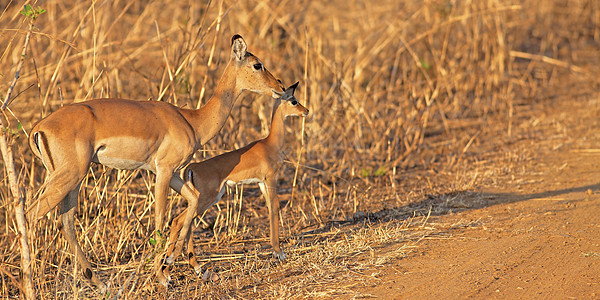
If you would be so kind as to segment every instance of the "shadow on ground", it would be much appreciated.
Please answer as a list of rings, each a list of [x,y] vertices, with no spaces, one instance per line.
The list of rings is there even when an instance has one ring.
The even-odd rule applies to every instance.
[[[491,193],[475,191],[458,191],[437,195],[429,195],[421,201],[405,206],[400,207],[383,209],[375,212],[358,212],[352,216],[345,220],[336,220],[328,221],[324,226],[299,234],[300,236],[321,233],[329,231],[334,227],[338,227],[362,224],[371,224],[369,225],[397,220],[402,221],[415,216],[422,216],[426,215],[437,216],[477,209],[488,207],[500,204],[506,204],[535,199],[545,199],[575,193],[585,193],[589,191],[594,193],[600,189],[600,183],[581,186],[527,194],[509,193]]]

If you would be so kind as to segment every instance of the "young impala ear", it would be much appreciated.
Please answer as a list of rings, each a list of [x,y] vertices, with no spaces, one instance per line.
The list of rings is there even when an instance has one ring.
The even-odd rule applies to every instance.
[[[234,57],[239,61],[240,61],[246,56],[247,50],[247,46],[244,40],[240,35],[237,34],[232,37],[232,58]]]
[[[298,81],[291,86],[288,88],[292,89],[292,93],[293,93],[299,84],[299,81]]]
[[[293,97],[295,90],[297,87],[299,83],[300,82],[297,82],[287,88],[285,91],[284,95],[283,95],[282,99],[286,100],[290,100]]]

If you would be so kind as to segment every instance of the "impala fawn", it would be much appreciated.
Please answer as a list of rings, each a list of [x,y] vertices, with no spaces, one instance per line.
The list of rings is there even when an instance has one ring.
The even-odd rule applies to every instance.
[[[184,171],[184,177],[187,182],[191,182],[198,191],[200,196],[198,200],[197,215],[201,216],[203,212],[220,199],[226,190],[226,185],[234,185],[240,183],[258,183],[267,205],[269,211],[270,233],[270,240],[274,252],[274,256],[281,260],[285,259],[285,253],[280,249],[279,234],[279,201],[277,200],[276,183],[277,176],[283,164],[284,129],[284,120],[289,116],[306,116],[309,110],[299,103],[293,94],[298,84],[298,82],[286,89],[284,95],[277,99],[274,105],[272,116],[272,121],[269,135],[264,139],[255,141],[244,147],[197,163],[190,164]],[[174,219],[167,252],[168,256],[173,250],[174,242],[183,226],[183,220],[188,208]],[[200,273],[200,267],[195,258],[193,242],[193,238],[188,237],[188,257],[196,272]],[[192,234],[190,229],[187,234]],[[172,254],[168,257],[172,259]]]

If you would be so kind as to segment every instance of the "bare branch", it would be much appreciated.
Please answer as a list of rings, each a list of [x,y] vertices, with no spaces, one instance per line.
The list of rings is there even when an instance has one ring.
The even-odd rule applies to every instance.
[[[6,135],[8,133],[3,115],[0,115],[0,149],[7,173],[11,192],[15,200],[15,216],[20,237],[21,255],[21,269],[23,281],[22,288],[22,292],[26,299],[35,299],[35,295],[32,277],[31,266],[31,258],[28,237],[27,227],[24,209],[25,203],[25,199],[20,190],[15,168],[14,159],[11,146],[8,142]],[[1,108],[2,113],[6,110],[13,90],[20,76],[20,72],[22,68],[32,31],[33,27],[33,23],[31,20],[28,31],[26,36],[21,55],[14,77],[7,91],[3,102]]]

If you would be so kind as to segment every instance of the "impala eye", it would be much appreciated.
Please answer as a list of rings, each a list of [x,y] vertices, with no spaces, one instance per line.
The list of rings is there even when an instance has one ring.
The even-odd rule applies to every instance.
[[[263,64],[258,63],[256,64],[253,65],[253,66],[255,70],[261,70],[263,66],[261,65]]]
[[[298,103],[298,101],[294,99],[294,100],[291,101],[292,106],[293,105],[297,105]]]

